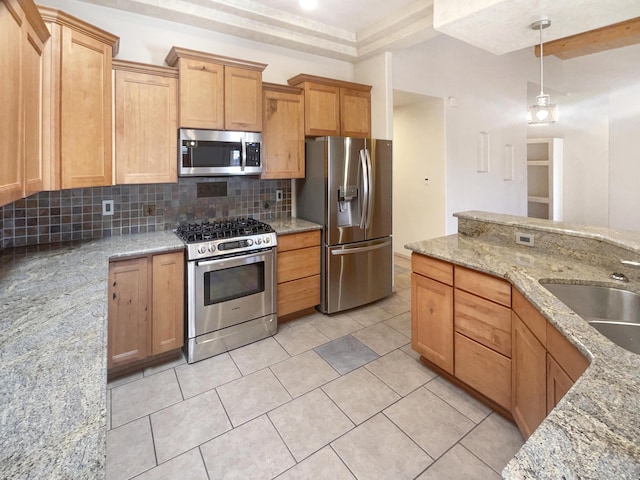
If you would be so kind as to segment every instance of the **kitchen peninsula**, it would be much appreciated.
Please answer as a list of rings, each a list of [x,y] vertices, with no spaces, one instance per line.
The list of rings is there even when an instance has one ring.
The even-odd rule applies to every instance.
[[[512,479],[604,478],[635,479],[640,477],[640,356],[619,347],[598,332],[539,284],[540,280],[553,280],[562,283],[590,284],[616,287],[640,293],[640,271],[620,264],[621,259],[640,260],[640,234],[636,233],[474,211],[457,214],[459,234],[408,244],[407,248],[419,256],[426,256],[507,280],[515,291],[519,292],[591,363],[573,387],[533,433],[503,472],[503,478]],[[516,231],[532,235],[535,239],[534,247],[515,245]],[[623,273],[631,280],[624,285],[609,278],[614,271]]]
[[[105,479],[106,446],[107,320],[107,282],[109,261],[184,249],[184,243],[170,230],[2,250],[0,258],[0,421],[2,428],[0,439],[0,478],[92,479]],[[296,218],[282,218],[272,223],[278,234],[289,234],[320,229],[319,225]]]

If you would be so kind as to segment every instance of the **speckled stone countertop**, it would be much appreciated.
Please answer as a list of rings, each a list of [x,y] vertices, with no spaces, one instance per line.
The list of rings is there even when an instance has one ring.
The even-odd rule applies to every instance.
[[[181,249],[184,245],[172,231],[164,231],[45,246],[3,251],[0,257],[0,479],[104,479],[106,454],[106,331],[108,260]]]
[[[640,475],[640,356],[618,347],[594,329],[540,285],[539,280],[554,280],[566,283],[585,283],[620,287],[640,293],[640,269],[619,269],[619,255],[636,255],[632,260],[640,260],[640,234],[610,230],[586,228],[583,236],[581,226],[479,212],[459,213],[459,234],[408,244],[407,249],[507,279],[562,333],[591,361],[590,365],[573,387],[541,424],[503,471],[503,479],[639,479]],[[519,246],[500,230],[514,226],[555,235],[556,239],[535,247]],[[617,257],[607,259],[600,253],[601,242],[620,247]],[[625,272],[631,281],[623,285],[608,278],[614,268]],[[592,244],[584,247],[584,239],[592,239]],[[577,252],[576,245],[586,250]],[[562,234],[565,227],[570,234]],[[565,242],[562,248],[561,236]]]
[[[299,233],[307,231],[320,230],[323,226],[300,218],[289,217],[284,219],[272,220],[268,222],[277,233],[281,235],[295,233]]]
[[[0,257],[0,479],[105,479],[106,445],[106,337],[108,260],[172,251],[184,248],[183,242],[170,230],[43,246],[19,248],[3,251]],[[279,235],[321,229],[320,225],[300,219],[288,218],[269,222]]]

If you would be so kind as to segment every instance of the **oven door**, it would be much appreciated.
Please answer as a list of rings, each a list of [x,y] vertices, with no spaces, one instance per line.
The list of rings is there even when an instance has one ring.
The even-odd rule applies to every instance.
[[[261,252],[218,259],[191,261],[187,267],[189,276],[187,293],[188,299],[187,310],[189,339],[227,327],[275,313],[275,259],[274,249]]]

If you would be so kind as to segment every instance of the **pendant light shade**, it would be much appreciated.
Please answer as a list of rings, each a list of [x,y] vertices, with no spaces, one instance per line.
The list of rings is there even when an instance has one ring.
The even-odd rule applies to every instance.
[[[528,108],[528,123],[532,125],[545,125],[557,122],[559,114],[558,106],[551,103],[550,96],[544,93],[543,84],[543,58],[544,56],[543,49],[542,30],[549,27],[552,21],[544,19],[531,24],[531,28],[540,32],[540,84],[541,88],[540,93],[536,98],[536,103]]]

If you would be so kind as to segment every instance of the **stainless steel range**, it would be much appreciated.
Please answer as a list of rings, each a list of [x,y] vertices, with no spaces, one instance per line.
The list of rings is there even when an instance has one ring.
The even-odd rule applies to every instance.
[[[189,364],[265,338],[277,332],[276,304],[276,234],[269,225],[250,218],[239,218],[230,220],[180,225],[175,233],[186,243],[187,251],[186,306],[186,351]]]

